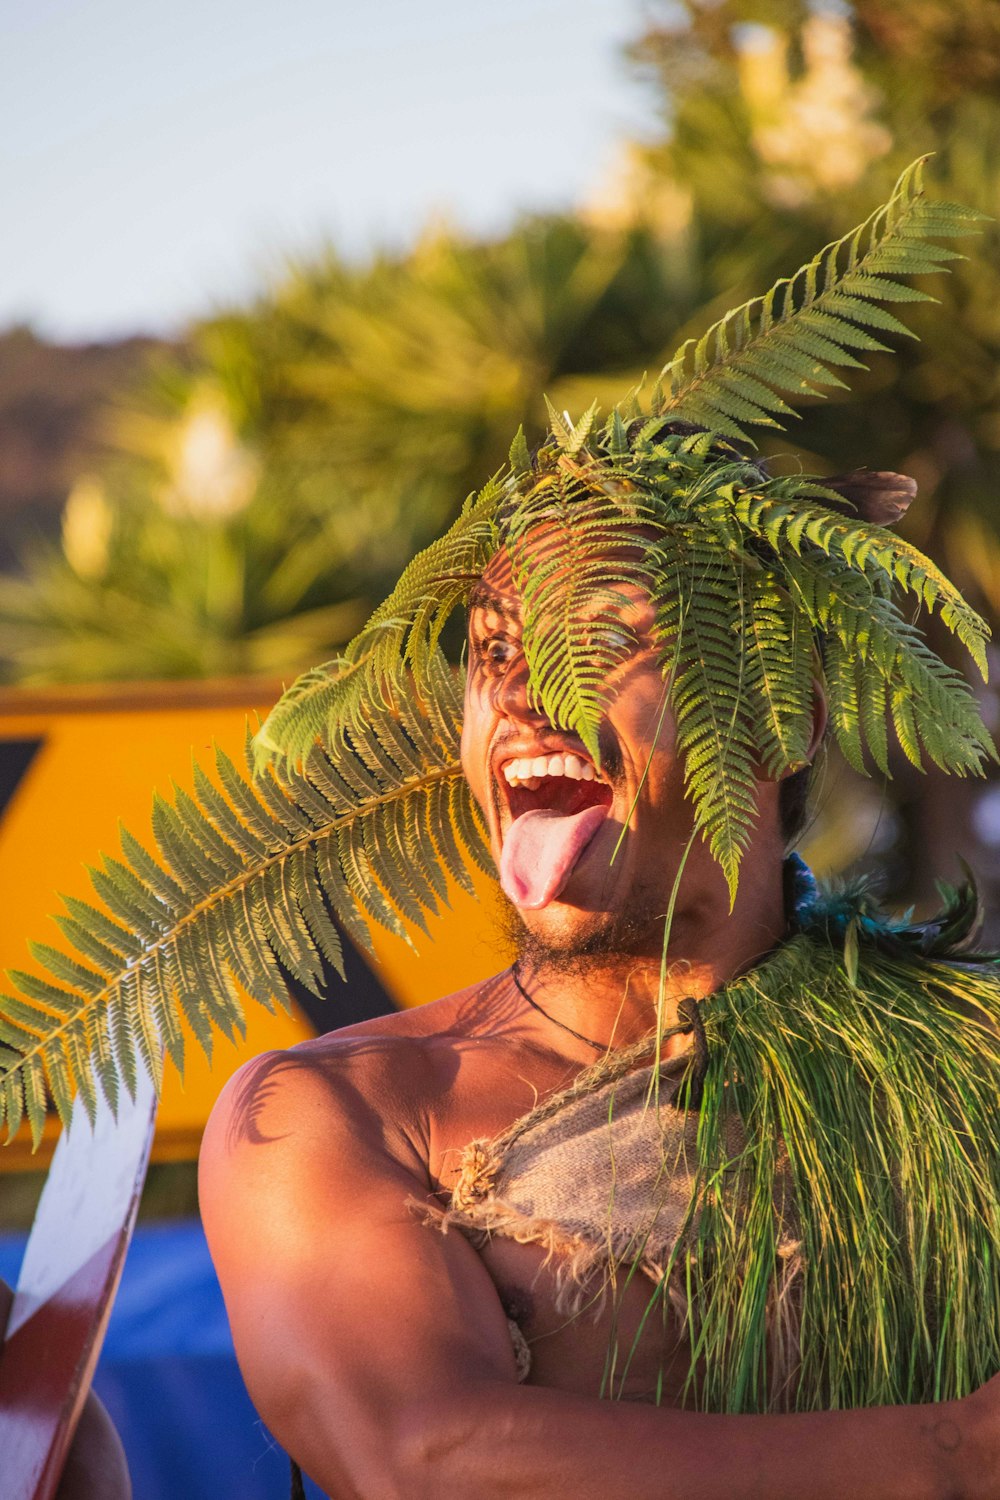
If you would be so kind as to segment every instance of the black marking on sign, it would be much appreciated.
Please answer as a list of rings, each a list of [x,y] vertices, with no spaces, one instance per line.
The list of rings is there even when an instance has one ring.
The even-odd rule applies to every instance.
[[[0,739],[0,820],[13,798],[20,784],[44,742],[43,737],[33,738],[9,738]]]
[[[346,982],[331,968],[324,964],[325,994],[319,997],[284,970],[284,976],[292,997],[318,1035],[363,1021],[389,1014],[400,1009],[370,964],[345,934],[341,933]]]

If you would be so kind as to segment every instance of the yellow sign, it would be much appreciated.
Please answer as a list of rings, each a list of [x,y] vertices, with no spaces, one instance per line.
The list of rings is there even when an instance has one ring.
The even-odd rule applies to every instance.
[[[84,866],[97,863],[99,853],[118,854],[118,820],[145,843],[151,842],[150,817],[153,789],[169,795],[173,781],[190,791],[193,757],[210,770],[216,742],[240,765],[247,717],[268,709],[283,685],[272,680],[250,679],[224,682],[135,684],[43,690],[2,689],[0,697],[0,969],[33,969],[28,940],[59,944],[60,935],[50,917],[60,908],[57,892],[96,902]],[[495,936],[488,882],[480,882],[481,901],[455,891],[451,910],[431,925],[432,942],[415,932],[415,950],[380,929],[374,933],[378,977],[394,1004],[411,1006],[443,995],[496,971],[510,960]],[[194,1156],[210,1108],[228,1076],[248,1058],[264,1050],[288,1046],[317,1032],[300,1009],[274,1016],[248,1002],[246,1040],[235,1048],[220,1037],[211,1067],[191,1038],[183,1083],[168,1064],[153,1151],[154,1160]],[[0,1152],[0,1170],[41,1165],[51,1150],[58,1128],[53,1120],[44,1152],[32,1156],[26,1134]],[[334,977],[327,1002],[330,1030],[350,1018],[350,996]]]

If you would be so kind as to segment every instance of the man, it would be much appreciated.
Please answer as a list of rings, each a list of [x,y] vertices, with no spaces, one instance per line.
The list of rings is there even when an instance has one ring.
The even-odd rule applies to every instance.
[[[15,975],[19,995],[0,998],[0,1113],[42,1130],[46,1085],[64,1116],[75,1088],[110,1092],[140,1058],[155,1075],[162,1043],[182,1062],[184,1016],[204,1046],[242,1019],[237,987],[270,1004],[285,968],[309,984],[341,956],[337,922],[363,942],[367,917],[400,932],[447,896],[447,876],[468,881],[462,856],[493,861],[522,927],[517,965],[480,987],[253,1063],[223,1094],[204,1141],[204,1216],[248,1385],[266,1421],[333,1496],[947,1496],[1000,1494],[1000,1160],[1000,1001],[995,969],[967,951],[976,903],[954,892],[936,922],[888,923],[859,889],[822,896],[801,863],[784,857],[788,790],[816,750],[827,701],[832,737],[856,767],[890,772],[890,732],[907,758],[974,775],[996,753],[967,682],[935,655],[912,622],[913,606],[935,611],[984,669],[986,626],[930,561],[888,531],[914,489],[897,475],[773,476],[740,452],[741,422],[770,423],[878,346],[869,329],[899,327],[880,304],[914,296],[895,279],[946,259],[931,241],[968,227],[965,211],[925,200],[916,163],[883,209],[796,274],[679,350],[644,405],[635,392],[598,426],[593,408],[575,424],[557,414],[533,458],[519,434],[507,470],[469,501],[448,533],[420,554],[342,657],[293,683],[257,736],[257,775],[244,780],[227,760],[154,812],[155,856],[125,834],[122,857],[93,872],[101,910],[76,902],[62,924],[78,956],[38,948],[50,976]],[[438,642],[453,609],[470,606],[465,710]]]
[[[471,606],[462,765],[489,827],[491,849],[525,926],[518,969],[419,1010],[369,1022],[253,1063],[227,1087],[212,1118],[201,1159],[204,1215],[248,1388],[269,1426],[331,1496],[422,1496],[847,1496],[995,1495],[1000,1489],[1000,1421],[995,1390],[937,1406],[775,1416],[712,1416],[681,1408],[690,1352],[681,1317],[649,1316],[650,1282],[641,1276],[567,1315],[558,1259],[537,1243],[496,1234],[476,1247],[459,1233],[435,1234],[414,1205],[449,1201],[470,1142],[489,1140],[567,1085],[599,1055],[646,1037],[656,1025],[664,916],[691,831],[692,814],[663,696],[650,601],[634,591],[619,606],[621,623],[636,643],[610,687],[600,738],[601,772],[577,736],[556,728],[532,702],[522,643],[522,604],[506,552],[487,568]],[[759,814],[733,910],[723,874],[701,841],[691,844],[673,915],[664,1023],[669,1032],[682,998],[708,996],[762,959],[786,935],[779,781],[759,777]],[[580,812],[519,811],[518,799],[548,781],[600,789]],[[628,1368],[617,1402],[601,1401],[610,1347]],[[585,823],[546,842],[545,824]],[[526,1384],[517,1379],[525,1342],[531,1361]],[[822,733],[822,710],[815,708],[813,738]],[[679,1034],[664,1049],[683,1050]]]

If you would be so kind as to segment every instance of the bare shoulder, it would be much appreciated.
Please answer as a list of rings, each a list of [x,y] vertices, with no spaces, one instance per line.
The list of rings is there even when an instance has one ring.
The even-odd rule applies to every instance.
[[[199,1195],[202,1220],[232,1319],[236,1304],[252,1306],[274,1292],[276,1281],[284,1276],[292,1287],[317,1280],[336,1256],[338,1241],[355,1242],[378,1223],[406,1221],[413,1199],[427,1197],[429,1184],[422,1141],[422,1099],[427,1093],[425,1048],[417,1038],[375,1034],[361,1037],[325,1037],[287,1050],[265,1053],[243,1066],[223,1089],[206,1126],[199,1159]],[[270,1275],[261,1277],[260,1253],[265,1252]]]
[[[434,1101],[451,1096],[456,1056],[479,1055],[479,1047],[466,1048],[467,997],[457,996],[415,1013],[388,1017],[262,1056],[245,1065],[224,1088],[206,1130],[200,1161],[200,1209],[225,1300],[238,1358],[252,1398],[271,1429],[332,1494],[399,1494],[384,1478],[387,1414],[404,1412],[424,1398],[430,1382],[447,1391],[476,1374],[510,1382],[517,1378],[502,1304],[479,1256],[462,1236],[431,1233],[418,1209],[433,1197],[429,1138],[438,1117]]]
[[[427,1005],[357,1024],[284,1050],[265,1053],[244,1065],[228,1082],[214,1108],[203,1141],[201,1167],[203,1206],[210,1211],[213,1195],[231,1196],[233,1174],[249,1174],[255,1184],[272,1173],[286,1188],[290,1177],[307,1179],[313,1192],[332,1177],[352,1177],[352,1166],[363,1164],[368,1180],[395,1167],[426,1188],[431,1118],[435,1102],[448,1092],[456,1071],[456,1055],[469,1041],[487,1035],[486,1011],[478,1004],[482,986],[474,986]]]

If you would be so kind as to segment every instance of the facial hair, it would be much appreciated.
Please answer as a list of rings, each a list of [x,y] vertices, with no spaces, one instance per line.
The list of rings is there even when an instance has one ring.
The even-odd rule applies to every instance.
[[[658,953],[663,936],[663,912],[650,906],[646,908],[632,904],[629,910],[593,914],[592,921],[564,942],[531,930],[516,906],[501,892],[497,896],[496,921],[506,941],[525,965],[536,971],[544,967],[551,973],[582,976],[598,961],[605,962],[619,958],[632,959]]]

